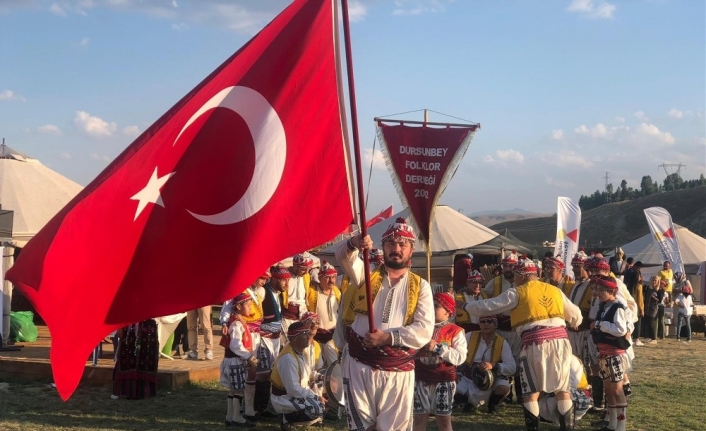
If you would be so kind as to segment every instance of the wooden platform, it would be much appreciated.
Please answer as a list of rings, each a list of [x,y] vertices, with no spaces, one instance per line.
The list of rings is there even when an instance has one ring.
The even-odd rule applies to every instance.
[[[49,356],[49,351],[51,344],[51,339],[47,326],[38,326],[38,340],[33,343],[18,343],[25,347],[16,351],[0,351],[0,379],[7,378],[26,380],[39,380],[52,381],[52,374]],[[193,361],[176,358],[172,361],[163,357],[160,358],[158,369],[158,385],[162,388],[172,388],[184,385],[188,382],[210,381],[220,379],[220,364],[223,357],[223,349],[216,344],[221,336],[214,331],[214,360],[207,361],[203,360]],[[113,357],[114,352],[112,343],[102,343],[103,353],[99,359],[97,366],[93,366],[90,357],[87,361],[81,384],[96,385],[111,385],[114,365]],[[200,335],[200,345],[204,338]],[[203,359],[203,351],[199,356]]]

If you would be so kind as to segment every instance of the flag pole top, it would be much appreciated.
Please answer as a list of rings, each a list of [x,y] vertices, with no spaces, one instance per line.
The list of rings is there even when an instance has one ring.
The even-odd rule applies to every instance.
[[[481,123],[449,123],[433,122],[425,121],[404,120],[375,117],[374,120],[377,124],[386,123],[390,123],[402,125],[416,125],[431,126],[454,127],[460,127],[476,129],[481,129]]]

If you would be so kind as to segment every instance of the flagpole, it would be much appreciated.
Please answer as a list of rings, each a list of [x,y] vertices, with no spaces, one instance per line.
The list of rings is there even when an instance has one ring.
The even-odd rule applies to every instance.
[[[348,6],[348,0],[342,0],[342,6],[344,35],[348,83],[354,150],[355,159],[356,179],[359,205],[361,238],[367,236],[367,227],[365,203],[363,184],[362,167],[356,103],[356,97],[354,79],[349,17]],[[369,253],[367,249],[363,249],[363,260],[368,314],[369,332],[371,333],[375,331],[372,294],[370,280],[370,266],[368,257]]]
[[[428,231],[426,234],[427,238],[426,239],[427,244],[426,245],[426,253],[427,275],[427,281],[431,284],[431,258],[432,254],[431,249],[431,227],[434,220],[430,220]],[[424,109],[424,116],[423,127],[427,127],[428,123],[428,109]],[[434,215],[434,208],[432,208],[431,214]]]

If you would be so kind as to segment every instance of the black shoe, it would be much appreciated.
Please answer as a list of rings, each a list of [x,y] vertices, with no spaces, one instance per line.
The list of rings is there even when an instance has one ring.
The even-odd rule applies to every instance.
[[[474,405],[470,404],[466,404],[463,408],[462,412],[465,413],[475,413],[477,409],[476,408]]]
[[[525,422],[525,424],[527,431],[539,431],[540,418],[532,413],[523,406],[523,411]]]

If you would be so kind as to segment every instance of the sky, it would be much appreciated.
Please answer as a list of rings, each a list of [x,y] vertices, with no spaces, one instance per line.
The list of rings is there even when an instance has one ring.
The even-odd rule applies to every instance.
[[[440,202],[468,214],[488,210],[522,209],[544,213],[555,213],[558,195],[576,199],[604,188],[606,172],[616,188],[624,178],[631,187],[639,188],[643,174],[661,183],[666,174],[659,164],[685,164],[679,175],[692,180],[706,171],[706,2],[678,0],[501,0],[350,0],[355,82],[366,179],[372,162],[368,209],[369,217],[392,204],[400,211],[401,205],[375,139],[374,116],[422,121],[422,109],[431,109],[429,121],[459,122],[455,117],[482,124]],[[85,186],[153,122],[255,34],[289,3],[284,0],[68,0],[64,1],[0,0],[0,135],[9,146],[35,158],[57,172]]]

